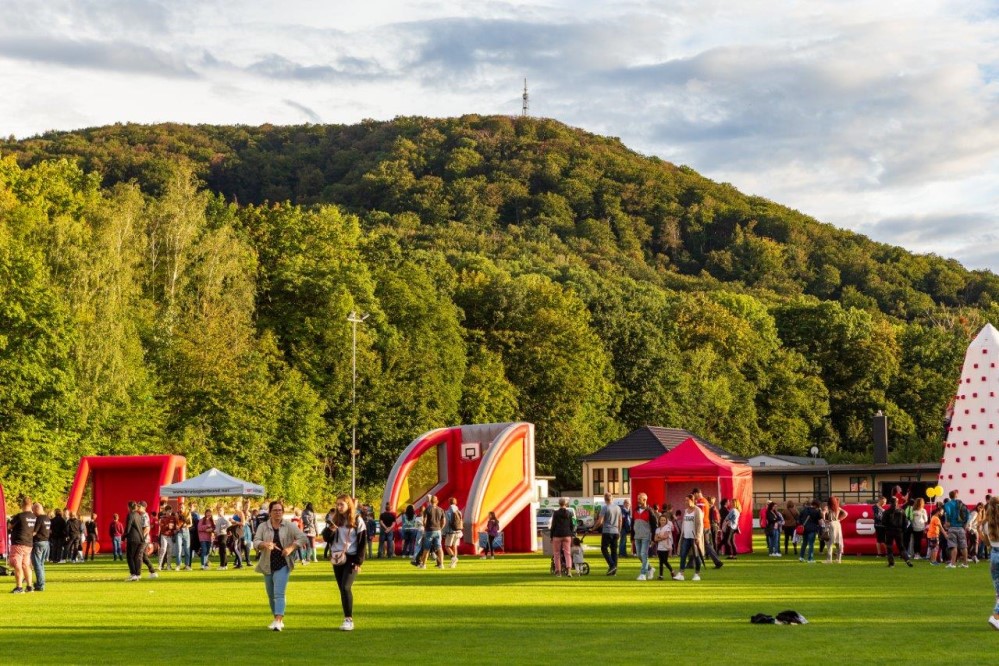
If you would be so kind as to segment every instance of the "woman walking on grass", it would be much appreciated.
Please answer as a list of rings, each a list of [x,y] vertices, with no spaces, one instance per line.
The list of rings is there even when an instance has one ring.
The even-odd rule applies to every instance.
[[[352,615],[353,606],[352,585],[364,561],[369,536],[363,519],[356,514],[353,500],[347,495],[339,495],[336,501],[335,511],[329,533],[331,537],[331,556],[335,578],[339,590],[344,618],[339,630],[352,631],[354,627]]]
[[[993,613],[988,620],[990,626],[994,629],[999,630],[999,497],[992,496],[985,507],[981,530],[991,543],[990,566],[990,572],[996,595],[996,602],[994,606]]]
[[[835,551],[836,562],[841,564],[844,545],[841,521],[848,517],[848,513],[841,507],[838,498],[834,497],[830,497],[828,501],[828,510],[826,519],[830,527],[829,549],[828,558],[825,563],[832,563]]]
[[[267,628],[274,631],[282,631],[284,627],[283,620],[286,608],[286,590],[289,577],[294,565],[292,554],[297,550],[306,546],[308,541],[304,533],[290,522],[284,520],[284,505],[279,501],[272,501],[268,509],[269,519],[257,528],[254,539],[254,547],[262,554],[255,569],[264,575],[265,586],[274,620]]]

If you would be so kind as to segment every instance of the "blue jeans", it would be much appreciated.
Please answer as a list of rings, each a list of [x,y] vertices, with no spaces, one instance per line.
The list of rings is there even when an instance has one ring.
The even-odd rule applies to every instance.
[[[405,556],[409,556],[413,555],[414,546],[418,531],[413,528],[405,528],[402,530],[403,540],[403,549],[402,554]]]
[[[996,601],[993,613],[995,614],[999,614],[999,546],[993,546],[991,550],[990,561],[990,572],[996,594]]]
[[[211,552],[212,542],[211,540],[200,540],[200,548],[201,562],[202,568],[206,568],[209,563],[209,556]]]
[[[122,537],[112,537],[112,552],[114,560],[123,559],[122,546]]]
[[[49,555],[50,546],[48,541],[41,541],[33,544],[31,559],[35,577],[35,588],[39,590],[43,590],[45,586],[45,563]]]
[[[176,563],[179,568],[182,564],[190,568],[192,558],[190,546],[190,534],[187,528],[181,527],[175,536],[174,544],[176,556]]]
[[[695,539],[682,538],[680,545],[680,572],[687,568],[687,556],[691,555],[696,573],[700,572],[701,558],[697,550]],[[694,552],[690,553],[692,549]]]
[[[379,559],[385,552],[385,557],[390,558],[394,557],[394,531],[389,531],[387,532],[383,531],[379,540],[378,555]]]
[[[273,573],[264,575],[265,587],[268,597],[272,614],[276,616],[282,616],[285,614],[286,602],[286,588],[288,583],[290,572],[290,568],[286,566],[281,569]]]
[[[805,531],[802,536],[802,540],[800,552],[800,557],[807,561],[814,561],[814,549],[817,532],[811,531]]]
[[[780,553],[780,531],[768,527],[766,530],[766,538],[769,554]]]
[[[623,531],[620,536],[619,547],[618,551],[619,557],[625,557],[629,556],[627,544],[628,540],[628,533]]]
[[[652,573],[648,560],[649,547],[650,539],[646,538],[634,538],[634,544],[642,565],[641,572],[642,575],[651,575]]]

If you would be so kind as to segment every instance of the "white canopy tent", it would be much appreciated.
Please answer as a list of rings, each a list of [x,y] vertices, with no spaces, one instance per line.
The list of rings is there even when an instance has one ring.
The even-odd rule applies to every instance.
[[[167,485],[161,487],[161,496],[165,498],[192,497],[249,496],[254,497],[265,497],[265,487],[235,478],[215,468],[211,469],[197,476],[178,483]]]

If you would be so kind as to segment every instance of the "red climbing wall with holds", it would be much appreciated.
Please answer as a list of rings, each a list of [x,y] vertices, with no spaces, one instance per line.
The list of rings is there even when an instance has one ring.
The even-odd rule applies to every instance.
[[[999,330],[988,323],[970,344],[966,353],[961,376],[954,399],[954,412],[948,428],[938,485],[947,493],[956,489],[958,498],[971,505],[984,500],[985,496],[999,494],[999,397]]]

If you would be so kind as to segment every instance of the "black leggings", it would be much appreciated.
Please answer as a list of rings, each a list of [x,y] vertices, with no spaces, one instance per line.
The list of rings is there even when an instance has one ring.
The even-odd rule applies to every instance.
[[[216,537],[216,543],[220,561],[220,567],[227,567],[227,554],[228,548],[226,542],[226,535],[221,535]]]
[[[669,571],[672,577],[674,572],[668,560],[670,554],[668,550],[657,550],[658,557],[659,561],[659,577],[661,578],[663,575],[663,571],[664,567]]]
[[[352,586],[357,574],[355,567],[355,562],[350,557],[344,565],[334,565],[333,569],[335,577],[340,593],[344,617],[348,617],[352,618],[353,598],[352,591]]]

